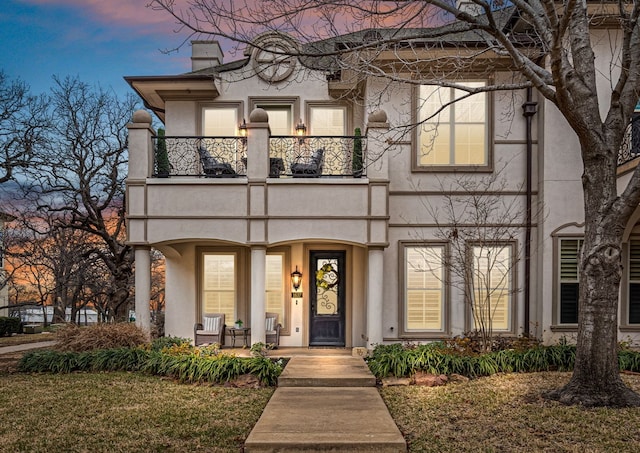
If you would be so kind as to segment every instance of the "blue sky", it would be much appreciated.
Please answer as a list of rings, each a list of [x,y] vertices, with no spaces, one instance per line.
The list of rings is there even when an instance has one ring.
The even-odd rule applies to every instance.
[[[3,51],[0,57],[0,69],[13,78],[19,78],[29,84],[34,94],[47,91],[53,84],[52,76],[77,76],[85,82],[111,88],[120,94],[132,91],[123,79],[124,75],[151,75],[184,73],[190,70],[190,45],[183,46],[177,53],[165,54],[160,49],[176,48],[185,38],[186,34],[175,33],[173,20],[164,13],[145,8],[148,0],[3,0],[0,10],[0,39]]]

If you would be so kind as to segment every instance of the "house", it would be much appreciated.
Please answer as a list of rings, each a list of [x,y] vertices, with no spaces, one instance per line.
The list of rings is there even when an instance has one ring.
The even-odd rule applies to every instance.
[[[0,307],[7,307],[9,303],[8,293],[7,276],[5,269],[4,251],[5,243],[5,233],[6,224],[16,219],[8,214],[0,212]],[[8,308],[0,308],[0,316],[9,316]]]
[[[578,259],[584,222],[579,141],[555,107],[532,89],[505,94],[489,92],[474,95],[442,109],[437,122],[430,118],[458,93],[455,89],[395,82],[357,71],[339,70],[330,58],[291,57],[288,52],[302,45],[287,35],[274,32],[257,36],[242,58],[226,63],[216,41],[192,41],[192,72],[170,76],[134,76],[125,79],[166,127],[166,135],[157,137],[148,111],[136,111],[129,127],[130,162],[127,183],[128,242],[135,247],[137,323],[148,327],[149,248],[158,248],[166,258],[166,334],[193,338],[193,326],[208,312],[225,313],[228,325],[241,318],[251,330],[251,343],[265,341],[265,312],[277,312],[282,326],[280,345],[289,346],[371,347],[382,342],[425,341],[448,338],[473,330],[481,324],[500,335],[532,334],[550,342],[577,332]],[[428,45],[434,40],[404,42],[399,30],[368,30],[308,45],[304,51],[330,45],[341,49],[394,32],[398,50],[377,55],[388,59],[390,71],[399,57],[439,63],[439,69],[457,76],[456,82],[480,85],[513,79],[512,63],[488,51],[468,72],[452,71],[446,50]],[[640,338],[640,209],[626,229],[619,323],[619,338]],[[629,131],[629,142],[619,169],[621,187],[636,164],[637,137]],[[481,198],[488,215],[471,236],[470,221],[481,209],[458,216],[456,211]],[[457,45],[483,46],[476,33],[457,35]],[[602,43],[597,64],[608,73],[611,49]],[[474,263],[469,272],[454,269],[455,257]],[[502,26],[518,28],[505,7]],[[609,32],[605,24],[592,32],[605,38]],[[159,161],[169,161],[165,172],[159,172]]]

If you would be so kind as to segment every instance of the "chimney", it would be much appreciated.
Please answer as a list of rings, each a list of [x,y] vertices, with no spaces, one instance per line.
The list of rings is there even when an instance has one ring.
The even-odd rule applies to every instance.
[[[192,54],[191,58],[192,62],[192,71],[196,71],[220,65],[223,63],[223,53],[219,44],[217,41],[191,41],[192,49]]]

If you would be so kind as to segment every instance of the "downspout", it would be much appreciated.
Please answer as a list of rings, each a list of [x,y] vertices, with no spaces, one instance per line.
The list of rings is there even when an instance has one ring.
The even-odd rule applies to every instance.
[[[523,115],[526,119],[526,222],[524,258],[525,262],[524,303],[524,336],[530,337],[530,316],[531,294],[531,243],[532,221],[532,166],[533,154],[532,123],[533,117],[537,111],[537,102],[532,101],[532,87],[527,87],[527,99],[523,106]]]

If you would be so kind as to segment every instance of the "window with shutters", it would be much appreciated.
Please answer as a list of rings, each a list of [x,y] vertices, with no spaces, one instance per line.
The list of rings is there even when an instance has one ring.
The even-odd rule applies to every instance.
[[[228,324],[232,320],[237,319],[236,306],[236,287],[237,253],[205,253],[203,256],[202,313],[224,313]]]
[[[402,334],[410,336],[422,333],[444,333],[446,329],[446,312],[445,308],[446,298],[445,284],[446,280],[444,263],[446,248],[444,244],[434,244],[432,245],[408,245],[403,248],[403,256],[402,265],[404,286],[403,303],[403,317]]]
[[[578,319],[579,278],[579,268],[580,256],[583,240],[581,239],[560,239],[559,244],[559,261],[558,318],[559,324],[578,324]]]
[[[486,328],[490,327],[493,332],[512,331],[513,259],[513,247],[509,244],[488,246],[484,245],[472,246],[473,286],[473,313],[474,327],[479,330],[482,325]]]
[[[265,312],[279,313],[278,322],[283,325],[282,333],[289,333],[288,322],[289,315],[287,308],[287,293],[285,287],[286,282],[285,278],[286,256],[286,252],[268,252],[266,256],[265,281]]]
[[[628,309],[628,324],[640,324],[640,240],[631,240],[629,244],[629,262],[628,266],[629,274]]]

